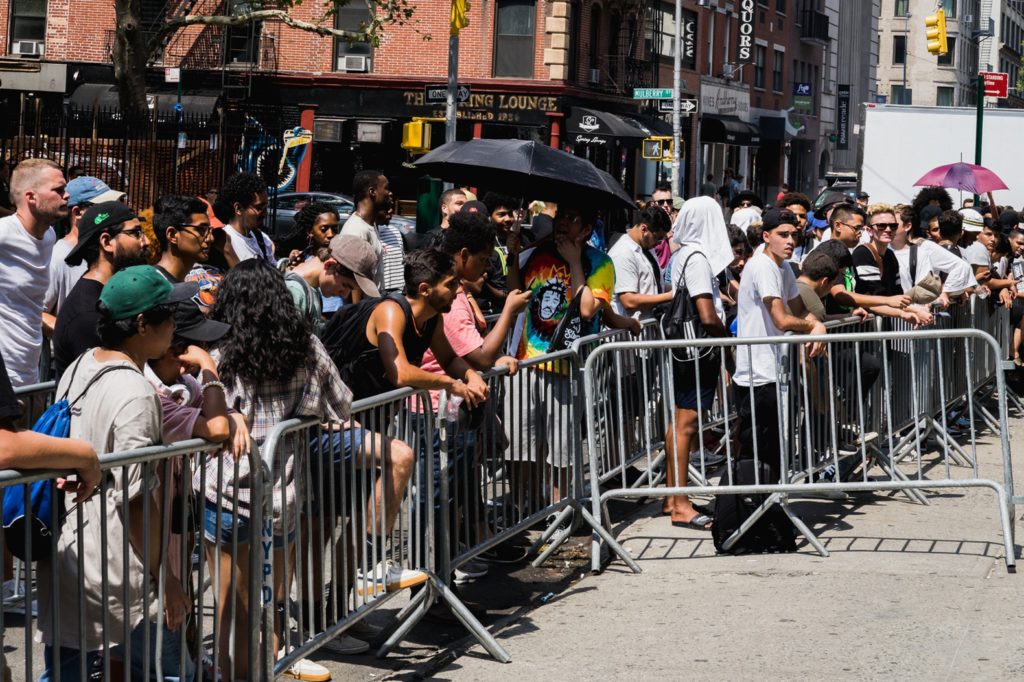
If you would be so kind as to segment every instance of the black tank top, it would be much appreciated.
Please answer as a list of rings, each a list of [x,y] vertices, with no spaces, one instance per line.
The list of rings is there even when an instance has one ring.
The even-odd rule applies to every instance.
[[[367,340],[365,331],[370,318],[377,306],[386,301],[394,301],[401,307],[405,318],[405,328],[401,342],[408,362],[420,367],[424,355],[430,344],[440,316],[434,316],[418,333],[409,303],[402,294],[393,294],[387,297],[363,300],[359,303],[345,307],[331,319],[324,332],[323,341],[328,352],[338,367],[343,379],[357,400],[388,392],[398,388],[388,380],[378,348]]]

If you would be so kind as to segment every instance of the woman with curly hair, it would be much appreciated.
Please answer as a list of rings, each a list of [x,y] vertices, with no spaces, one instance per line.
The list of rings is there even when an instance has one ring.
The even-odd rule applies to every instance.
[[[953,202],[947,190],[941,187],[933,186],[922,188],[914,198],[910,207],[913,212],[915,225],[920,224],[922,210],[929,205],[939,207],[940,212],[950,210],[953,206]]]
[[[313,336],[309,324],[293,304],[282,274],[259,258],[241,261],[223,277],[211,318],[231,326],[212,353],[217,362],[228,404],[248,421],[252,442],[261,447],[276,424],[289,418],[315,417],[322,422],[342,423],[350,417],[351,395],[319,340]],[[233,650],[229,647],[232,622],[237,633],[246,633],[250,597],[247,592],[249,567],[246,561],[232,562],[232,545],[237,540],[239,557],[248,556],[248,543],[258,539],[259,531],[250,525],[251,478],[246,457],[236,461],[229,453],[210,458],[202,471],[193,483],[205,496],[204,526],[207,549],[218,591],[219,663],[223,675],[228,675],[233,658],[233,679],[247,679],[249,654],[245,635],[236,637]],[[306,444],[290,438],[276,454],[271,466],[273,495],[274,597],[279,604],[286,596],[285,554],[291,553],[296,538],[298,481],[308,454]],[[294,665],[308,667],[316,664],[301,660]]]
[[[337,210],[332,206],[324,202],[314,202],[304,206],[295,216],[293,229],[279,240],[277,251],[280,259],[285,261],[287,267],[292,267],[302,262],[319,249],[327,247],[332,237],[340,232],[340,218]]]

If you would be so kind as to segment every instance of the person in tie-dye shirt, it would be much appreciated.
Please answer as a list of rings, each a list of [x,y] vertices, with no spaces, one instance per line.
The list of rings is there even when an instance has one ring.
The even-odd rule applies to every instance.
[[[566,337],[567,342],[599,332],[602,320],[611,326],[627,326],[639,334],[639,322],[615,314],[610,305],[615,282],[614,266],[607,255],[586,243],[597,218],[594,212],[559,203],[552,238],[518,256],[518,242],[509,238],[510,257],[510,263],[508,287],[531,291],[532,295],[515,343],[517,360],[526,361],[549,352],[556,329],[568,310],[574,296],[580,295],[578,320],[574,320]],[[551,500],[558,501],[560,489],[566,488],[574,437],[580,436],[567,424],[558,422],[568,414],[567,406],[572,399],[571,386],[565,363],[543,363],[526,372],[520,389],[507,402],[507,423],[519,425],[519,438],[507,456],[524,464],[523,479],[539,486],[543,480],[551,480]],[[517,490],[521,499],[542,500],[544,490]],[[558,471],[547,477],[543,471],[544,459]]]

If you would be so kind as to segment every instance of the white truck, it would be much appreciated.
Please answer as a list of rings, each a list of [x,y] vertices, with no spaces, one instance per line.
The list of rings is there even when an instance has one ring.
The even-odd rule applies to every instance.
[[[976,110],[972,108],[933,107],[879,104],[864,104],[865,109],[860,187],[871,196],[871,200],[889,203],[909,203],[919,189],[913,184],[930,170],[936,167],[961,161],[973,164],[975,159]],[[995,201],[1001,205],[1010,205],[1020,209],[1024,200],[1024,109],[985,108],[982,165],[996,173],[1010,189],[994,192]],[[950,190],[956,207],[969,193]]]

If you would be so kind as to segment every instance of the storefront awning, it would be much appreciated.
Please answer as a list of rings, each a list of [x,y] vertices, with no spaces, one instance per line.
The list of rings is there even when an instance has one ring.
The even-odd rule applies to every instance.
[[[701,117],[701,142],[721,143],[742,146],[758,146],[760,142],[760,132],[758,128],[737,118],[705,115]]]
[[[96,109],[113,111],[120,110],[119,93],[114,86],[106,84],[82,84],[69,97],[72,107],[84,109]],[[181,99],[184,112],[188,115],[210,116],[214,111],[219,99],[217,94],[205,94],[183,95]],[[172,116],[177,99],[177,93],[147,93],[147,103],[162,116]]]
[[[655,117],[643,115],[638,115],[633,118],[636,122],[649,131],[650,135],[657,136],[669,136],[673,135],[673,131],[672,124]]]
[[[638,140],[648,137],[650,133],[639,123],[629,117],[581,107],[574,107],[567,123],[567,131],[571,142],[587,143],[593,137],[606,138],[617,138]]]

